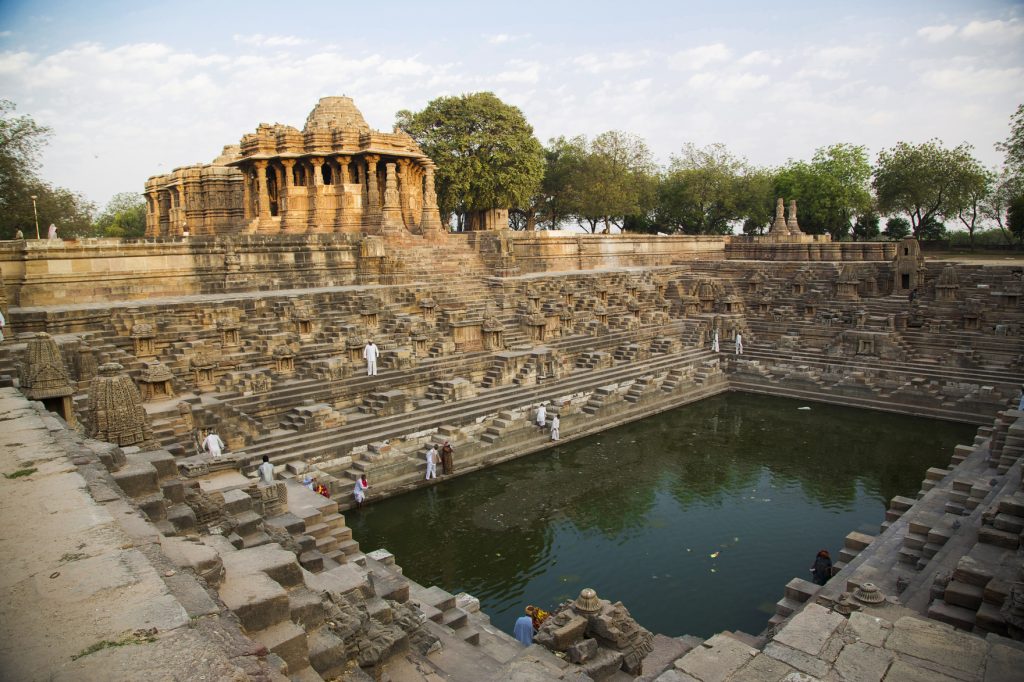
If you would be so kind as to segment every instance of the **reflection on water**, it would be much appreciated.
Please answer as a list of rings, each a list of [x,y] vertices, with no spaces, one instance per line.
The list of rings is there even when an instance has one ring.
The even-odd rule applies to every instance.
[[[549,608],[591,586],[603,597],[622,601],[644,627],[668,635],[690,634],[705,637],[725,629],[756,633],[763,629],[789,578],[809,578],[808,569],[817,550],[827,547],[836,557],[846,534],[854,529],[876,535],[890,497],[915,494],[927,467],[948,464],[954,445],[973,441],[973,426],[818,404],[805,411],[797,401],[742,394],[726,394],[359,510],[348,511],[347,520],[364,551],[386,547],[415,581],[477,596],[496,625],[509,631],[527,602]]]

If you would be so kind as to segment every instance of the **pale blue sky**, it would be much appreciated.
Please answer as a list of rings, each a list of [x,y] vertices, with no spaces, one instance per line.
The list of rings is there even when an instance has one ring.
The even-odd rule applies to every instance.
[[[900,140],[919,141],[938,136],[950,145],[968,141],[987,165],[1001,161],[991,145],[1007,136],[1009,116],[1024,99],[1024,5],[1012,2],[512,2],[383,2],[374,4],[298,2],[15,2],[0,0],[0,93],[56,132],[44,158],[44,176],[102,203],[117,191],[140,190],[146,178],[177,166],[207,161],[261,122],[281,122],[300,127],[319,96],[352,95],[373,128],[389,129],[399,108],[419,109],[436,96],[490,89],[522,109],[543,142],[556,135],[595,134],[614,128],[642,136],[662,163],[689,141],[701,145],[719,141],[758,164],[777,165],[789,158],[809,158],[815,148],[835,142],[866,144],[872,155]]]

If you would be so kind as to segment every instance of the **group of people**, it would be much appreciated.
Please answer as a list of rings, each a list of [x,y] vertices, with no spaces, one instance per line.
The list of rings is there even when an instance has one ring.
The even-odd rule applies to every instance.
[[[739,355],[743,354],[743,345],[742,334],[737,330],[735,337],[735,353]],[[713,332],[711,344],[711,350],[714,352],[720,352],[720,347],[719,334],[717,328]]]
[[[553,415],[550,427],[550,436],[552,441],[558,441],[560,438],[560,418],[557,413]],[[542,404],[538,407],[536,417],[536,423],[539,428],[543,429],[547,427],[547,413],[546,406]]]
[[[454,473],[453,448],[449,441],[445,440],[439,452],[435,444],[431,444],[426,453],[426,480],[437,477],[436,467],[439,462],[442,466],[442,471],[443,475],[449,475]]]

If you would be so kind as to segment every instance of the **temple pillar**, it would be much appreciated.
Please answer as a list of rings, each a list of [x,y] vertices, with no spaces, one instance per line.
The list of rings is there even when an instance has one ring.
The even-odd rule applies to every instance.
[[[415,232],[414,227],[415,217],[412,213],[412,189],[413,185],[411,168],[411,164],[409,158],[398,158],[397,163],[399,201],[402,218],[405,227],[411,232]]]
[[[386,163],[385,187],[381,223],[382,230],[386,233],[394,234],[402,232],[404,227],[396,174],[396,163]]]
[[[243,180],[242,184],[243,188],[243,221],[248,221],[252,219],[251,200],[252,200],[251,191],[251,174],[247,171],[243,171]]]
[[[381,213],[380,197],[377,178],[377,164],[381,157],[370,154],[364,156],[366,164],[366,204],[364,208],[364,222],[368,229],[380,227]]]
[[[304,222],[304,217],[299,207],[300,203],[295,195],[294,171],[296,163],[296,159],[280,159],[284,183],[279,183],[279,208],[278,212],[282,217],[282,228],[291,231]]]
[[[327,202],[323,177],[323,167],[324,161],[323,157],[311,157],[309,161],[312,174],[312,183],[307,183],[308,203],[309,214],[308,223],[310,231],[320,231],[321,228],[328,227],[328,217],[325,210]]]
[[[259,204],[258,209],[258,217],[261,221],[271,218],[270,202],[267,179],[268,162],[265,160],[257,160],[255,164],[258,188],[258,198]]]
[[[335,160],[337,172],[336,185],[336,196],[337,208],[335,220],[335,229],[339,231],[346,231],[347,224],[352,221],[355,214],[354,198],[349,198],[346,187],[350,182],[349,166],[350,162],[350,157],[340,154]]]
[[[446,235],[440,219],[435,188],[434,171],[436,166],[430,161],[423,162],[424,174],[423,207],[420,223],[420,234],[428,238],[436,238]]]

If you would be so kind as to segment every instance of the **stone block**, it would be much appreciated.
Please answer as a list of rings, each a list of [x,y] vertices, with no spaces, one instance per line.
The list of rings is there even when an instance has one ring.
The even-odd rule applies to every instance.
[[[175,504],[168,508],[166,514],[166,518],[174,527],[177,532],[187,532],[195,529],[197,521],[194,511],[187,504]]]
[[[252,633],[251,637],[265,646],[271,652],[281,657],[288,665],[289,675],[294,675],[303,669],[309,667],[309,663],[306,632],[300,627],[290,621],[284,621],[257,632]]]
[[[161,537],[160,542],[162,551],[175,565],[185,568],[189,568],[213,586],[219,585],[223,576],[223,565],[219,554],[211,547],[179,537]]]
[[[978,531],[978,540],[979,542],[993,545],[1007,549],[1016,550],[1020,543],[1020,536],[1017,534],[1001,530],[988,526],[982,526]]]
[[[836,659],[834,667],[839,679],[851,682],[860,681],[872,681],[881,680],[888,669],[894,657],[893,653],[882,648],[872,646],[865,642],[855,642],[844,647]]]
[[[992,574],[988,568],[978,561],[970,556],[963,556],[959,560],[952,576],[952,580],[980,587],[984,587],[992,578]]]
[[[824,678],[830,668],[829,664],[816,657],[777,643],[773,641],[768,643],[764,649],[764,654],[776,660],[786,664],[799,671],[817,678]]]
[[[118,485],[129,497],[136,498],[154,494],[160,492],[158,481],[157,469],[150,462],[134,460],[126,464],[119,470],[111,474]]]
[[[283,549],[278,544],[269,544],[242,550],[224,555],[223,559],[228,579],[232,580],[254,574],[261,573],[265,574],[284,587],[292,587],[302,584],[303,580],[302,571],[294,554]]]
[[[587,619],[581,616],[573,616],[566,624],[552,630],[552,634],[554,641],[554,649],[561,651],[565,651],[570,646],[582,638],[588,623]]]
[[[243,490],[239,489],[227,490],[222,494],[224,502],[222,507],[226,513],[237,515],[243,512],[252,510],[252,498]]]
[[[598,648],[598,644],[596,640],[592,639],[584,639],[575,643],[568,647],[567,652],[569,659],[572,663],[579,664],[591,659],[596,655]]]
[[[847,632],[853,634],[861,641],[875,647],[882,647],[892,630],[892,625],[887,621],[858,611],[851,614],[848,621]]]
[[[775,641],[815,657],[820,654],[826,642],[846,620],[842,616],[816,604],[810,604],[794,617],[786,627],[776,635]]]
[[[733,638],[723,634],[717,634],[675,662],[675,668],[704,682],[723,682],[745,665],[757,654],[757,650]]]
[[[875,538],[873,536],[858,532],[851,532],[844,538],[844,547],[858,551],[861,551],[873,542]]]
[[[150,463],[156,468],[159,479],[173,478],[178,476],[178,471],[176,461],[173,455],[169,452],[165,450],[156,450],[138,454],[138,457]]]
[[[599,648],[595,656],[583,663],[581,667],[584,673],[597,682],[613,675],[621,667],[624,657],[623,653],[609,649]]]
[[[898,653],[916,657],[953,670],[965,675],[973,675],[979,670],[983,669],[987,645],[983,640],[968,634],[959,632],[949,625],[916,617],[906,616],[897,620],[886,643],[886,648]],[[888,678],[896,680],[901,678],[892,677],[892,669]]]
[[[921,666],[917,663],[896,658],[892,663],[887,674],[881,682],[961,682],[961,678],[949,676]]]
[[[290,615],[288,596],[284,588],[268,576],[259,572],[248,575],[231,577],[221,585],[219,593],[226,606],[236,614],[244,627],[251,632],[262,630],[287,620]]]

